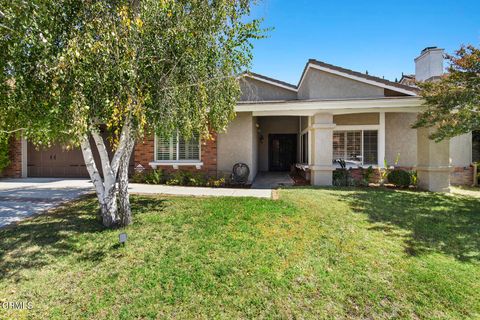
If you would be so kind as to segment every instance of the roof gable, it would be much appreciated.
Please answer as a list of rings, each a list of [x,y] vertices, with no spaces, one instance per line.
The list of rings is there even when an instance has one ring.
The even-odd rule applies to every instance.
[[[247,73],[249,74],[243,74],[240,78],[240,83],[242,94],[240,98],[241,101],[262,101],[285,100],[290,100],[297,99],[297,90],[295,86],[275,79],[270,78],[257,74]]]
[[[310,69],[315,69],[349,79],[368,84],[374,86],[393,91],[398,92],[402,94],[413,96],[417,95],[418,89],[413,87],[398,83],[387,80],[382,78],[371,76],[366,74],[343,68],[323,62],[312,59],[310,59],[307,63],[304,69],[297,88],[301,89],[304,80],[306,76]]]
[[[241,75],[244,77],[247,77],[276,86],[281,87],[281,88],[296,92],[298,87],[294,85],[289,83],[272,78],[266,76],[251,72],[245,72]]]

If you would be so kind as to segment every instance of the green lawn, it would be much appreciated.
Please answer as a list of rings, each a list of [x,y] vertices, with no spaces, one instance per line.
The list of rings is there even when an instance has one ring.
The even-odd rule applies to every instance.
[[[135,223],[127,229],[129,239],[125,248],[117,245],[119,231],[104,230],[95,219],[95,198],[86,199],[47,215],[43,215],[12,228],[0,230],[0,301],[31,301],[34,309],[22,311],[0,309],[0,318],[90,318],[94,319],[171,318],[179,319],[200,318],[299,318],[440,319],[480,318],[480,198],[405,191],[355,189],[292,189],[280,191],[280,200],[224,198],[150,197],[133,197]]]

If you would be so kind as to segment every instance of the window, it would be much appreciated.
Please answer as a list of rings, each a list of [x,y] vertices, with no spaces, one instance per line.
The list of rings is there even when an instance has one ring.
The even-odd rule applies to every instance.
[[[333,160],[342,159],[349,161],[359,162],[363,164],[378,164],[378,131],[374,130],[357,130],[355,131],[334,131],[333,136]]]
[[[304,164],[308,164],[309,161],[308,156],[308,132],[305,133],[301,135],[301,157],[300,162]]]
[[[156,142],[156,161],[184,161],[189,162],[196,161],[200,161],[200,150],[199,135],[197,134],[193,135],[193,137],[187,140],[181,136],[177,133],[168,138],[157,137]]]

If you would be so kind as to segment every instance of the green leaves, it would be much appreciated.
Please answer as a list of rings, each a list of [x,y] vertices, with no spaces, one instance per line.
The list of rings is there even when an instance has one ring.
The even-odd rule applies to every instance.
[[[456,56],[447,56],[450,62],[449,73],[437,82],[431,82],[419,84],[422,90],[421,94],[425,101],[426,110],[420,114],[418,121],[414,125],[415,128],[422,127],[437,126],[436,132],[432,134],[431,138],[438,141],[480,129],[480,50],[472,46],[465,46],[456,51]]]
[[[246,22],[249,12],[250,1],[231,0],[209,1],[161,1],[155,0],[133,1],[98,1],[63,0],[48,2],[36,0],[26,2],[0,0],[3,14],[0,18],[1,71],[0,88],[0,118],[10,120],[0,122],[0,130],[25,127],[27,138],[34,142],[48,144],[57,141],[70,144],[78,144],[78,137],[101,124],[106,124],[113,136],[120,131],[128,117],[132,118],[138,136],[154,129],[167,134],[178,127],[186,137],[196,131],[206,135],[211,130],[222,130],[234,114],[234,107],[240,91],[235,76],[247,67],[251,59],[251,40],[261,37],[258,20]]]

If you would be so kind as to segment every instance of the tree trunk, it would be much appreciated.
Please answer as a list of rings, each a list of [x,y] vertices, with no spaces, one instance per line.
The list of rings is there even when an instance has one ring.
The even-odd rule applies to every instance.
[[[131,204],[130,204],[128,188],[128,172],[130,160],[134,145],[134,139],[130,138],[127,144],[126,150],[120,160],[119,170],[118,175],[119,197],[119,206],[120,226],[126,226],[132,223],[132,219]]]
[[[97,146],[102,162],[102,166],[104,174],[104,179],[103,182],[94,160],[91,146],[87,134],[81,139],[81,148],[85,163],[91,179],[95,187],[96,193],[100,204],[100,208],[103,225],[107,227],[114,227],[118,222],[117,197],[116,187],[115,183],[116,179],[112,170],[107,170],[104,163],[108,157],[106,148],[99,147],[97,142]]]

